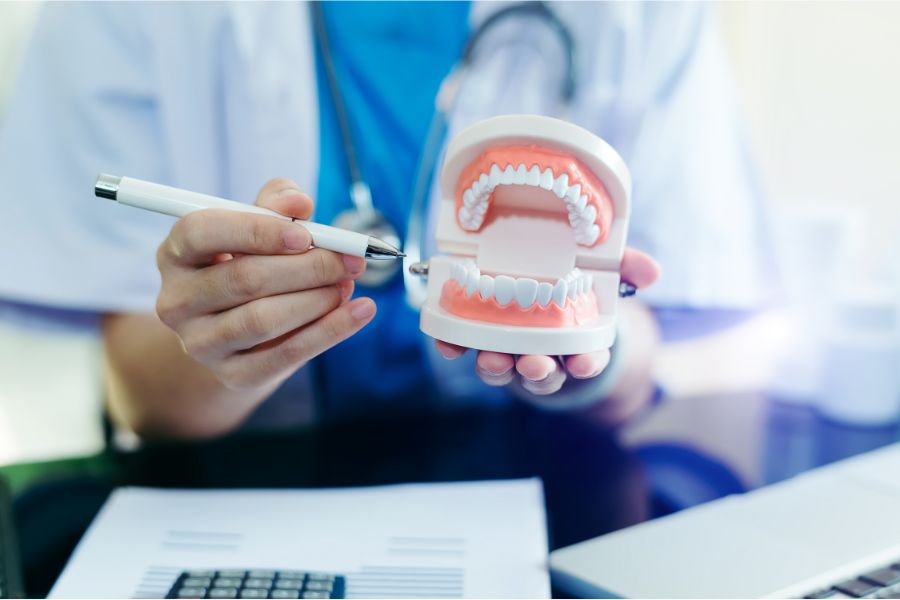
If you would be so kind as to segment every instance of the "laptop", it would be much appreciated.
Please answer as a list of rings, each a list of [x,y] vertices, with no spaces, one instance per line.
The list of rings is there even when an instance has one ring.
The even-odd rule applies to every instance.
[[[900,443],[801,474],[789,480],[742,495],[731,496],[552,552],[550,563],[554,584],[568,593],[583,597],[663,598],[742,598],[867,597],[900,598]]]

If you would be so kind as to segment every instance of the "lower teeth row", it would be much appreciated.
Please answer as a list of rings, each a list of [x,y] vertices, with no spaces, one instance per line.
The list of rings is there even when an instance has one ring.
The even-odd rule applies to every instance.
[[[514,300],[523,309],[531,306],[536,302],[542,307],[546,307],[551,301],[560,307],[564,307],[567,298],[573,301],[580,295],[588,293],[593,287],[593,275],[581,273],[577,268],[553,284],[529,278],[515,278],[504,275],[495,276],[483,275],[473,261],[462,263],[452,263],[451,268],[451,277],[465,289],[466,296],[470,296],[477,291],[484,300],[494,297],[499,305],[504,306]]]

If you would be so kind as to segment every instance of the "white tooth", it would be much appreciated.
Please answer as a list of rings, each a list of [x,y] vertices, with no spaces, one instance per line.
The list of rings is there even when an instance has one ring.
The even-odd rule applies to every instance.
[[[576,297],[577,293],[577,282],[574,281],[570,282],[568,287],[567,294],[570,299],[574,301]]]
[[[538,283],[536,280],[528,278],[521,278],[516,280],[515,285],[515,294],[516,300],[522,309],[530,307],[534,303],[536,296],[538,287]]]
[[[515,280],[511,277],[503,275],[495,277],[494,288],[494,295],[499,305],[504,306],[511,301],[515,293]]]
[[[470,209],[464,206],[458,211],[459,220],[464,223],[470,220],[472,215]]]
[[[478,182],[481,188],[482,193],[489,192],[491,191],[490,182],[490,177],[486,174],[481,174],[479,178]]]
[[[575,240],[578,244],[591,246],[594,243],[599,235],[599,227],[596,225],[592,225],[588,223],[582,223],[575,231]]]
[[[478,287],[479,292],[483,299],[487,300],[493,293],[494,289],[494,281],[493,277],[486,275],[481,275],[479,280]]]
[[[576,281],[577,287],[577,294],[580,295],[584,293],[585,289],[585,283],[586,283],[583,277],[579,277]]]
[[[569,187],[566,193],[566,197],[565,202],[568,204],[573,204],[577,201],[581,194],[581,184],[576,184]]]
[[[528,174],[526,180],[526,184],[533,186],[539,186],[541,177],[541,172],[539,166],[535,165],[528,171]]]
[[[574,207],[576,208],[579,213],[583,212],[587,203],[587,195],[582,195],[578,197],[578,201],[574,203]]]
[[[512,184],[515,176],[515,170],[511,165],[507,165],[501,176],[500,181],[501,184],[506,185]]]
[[[464,289],[468,282],[469,269],[467,264],[462,264],[464,265],[460,265],[459,281],[461,285]]]
[[[466,295],[469,296],[478,288],[479,281],[481,276],[480,271],[477,267],[469,270],[467,274],[466,291]]]
[[[572,228],[577,228],[582,221],[581,215],[574,211],[568,212],[568,219]]]
[[[477,199],[482,193],[483,187],[479,180],[475,180],[470,188],[473,194]]]
[[[489,177],[489,188],[492,189],[496,187],[500,182],[502,172],[496,163],[491,166]]]
[[[477,201],[475,195],[472,190],[466,190],[463,195],[463,201],[465,206],[471,208],[473,204]]]
[[[542,174],[540,183],[540,187],[544,189],[549,190],[553,187],[553,170],[549,169],[544,170]]]
[[[488,202],[480,202],[471,207],[470,211],[473,216],[482,217],[486,213],[488,206]]]
[[[521,164],[517,167],[514,179],[514,183],[519,184],[524,184],[527,176],[527,167],[523,164]]]
[[[452,275],[453,279],[460,283],[461,285],[465,285],[467,276],[465,267],[462,265],[455,262],[452,266]]]
[[[553,192],[561,199],[565,197],[568,189],[568,175],[564,173],[555,179],[553,186]]]
[[[593,275],[589,274],[588,276],[587,274],[586,287],[586,292],[589,292],[593,290]]]
[[[537,301],[541,307],[546,307],[550,300],[553,292],[553,285],[547,282],[543,282],[539,284],[537,292]]]
[[[597,215],[597,211],[595,206],[589,203],[581,214],[583,220],[593,224],[596,219]]]
[[[561,307],[565,307],[565,301],[568,291],[568,285],[566,281],[562,279],[558,279],[553,289],[552,298],[557,305]]]

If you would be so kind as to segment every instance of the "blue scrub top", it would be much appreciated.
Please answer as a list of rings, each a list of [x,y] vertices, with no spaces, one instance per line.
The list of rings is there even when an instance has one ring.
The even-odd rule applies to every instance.
[[[347,111],[362,175],[370,185],[374,204],[405,237],[416,171],[434,109],[434,100],[441,82],[460,57],[469,33],[469,2],[322,2],[335,72]],[[326,417],[362,414],[375,410],[416,409],[409,403],[418,402],[427,407],[432,374],[425,355],[426,340],[418,329],[418,315],[405,301],[402,276],[398,273],[388,285],[375,289],[358,286],[356,294],[372,296],[379,309],[374,321],[353,337],[326,352],[315,361],[320,407]],[[330,94],[321,55],[317,53],[317,82],[320,111],[320,169],[316,203],[316,219],[327,224],[340,212],[351,207],[348,169],[332,98]]]

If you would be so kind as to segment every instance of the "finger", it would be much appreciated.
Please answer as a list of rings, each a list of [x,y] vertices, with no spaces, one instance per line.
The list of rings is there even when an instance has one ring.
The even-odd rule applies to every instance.
[[[365,270],[365,259],[320,249],[314,249],[301,255],[287,256],[244,256],[234,260],[224,262],[185,276],[192,278],[190,285],[181,285],[181,291],[172,292],[181,295],[179,306],[186,315],[206,314],[232,308],[265,297],[311,289],[335,284],[343,280],[358,277]]]
[[[316,320],[338,307],[352,292],[352,282],[346,281],[341,284],[281,295],[262,298],[216,315],[194,320],[182,335],[182,339],[189,354],[199,360],[225,357],[236,352],[250,349],[265,342],[275,339]]]
[[[311,359],[354,334],[372,320],[376,311],[375,303],[370,298],[357,298],[294,332],[245,353],[236,354],[225,361],[219,375],[225,384],[233,388],[255,387],[275,377],[291,373]]]
[[[269,209],[284,215],[306,220],[313,214],[314,203],[311,197],[300,190],[298,185],[290,179],[282,177],[270,180],[262,187],[256,198],[256,205]]]
[[[435,345],[440,354],[446,359],[451,360],[455,359],[465,354],[468,349],[464,347],[449,343],[439,340],[435,340]]]
[[[575,379],[585,379],[598,376],[608,366],[610,359],[610,354],[609,350],[602,350],[597,352],[568,356],[565,360],[566,369]]]
[[[514,368],[514,359],[512,355],[494,352],[482,351],[478,353],[476,361],[476,372],[479,376],[486,384],[494,386],[501,386],[506,385],[512,381],[515,375]]]
[[[556,359],[546,356],[533,355],[520,357],[516,364],[516,369],[521,376],[521,383],[524,389],[535,395],[548,395],[559,391],[566,379],[566,373],[560,366]]]
[[[341,292],[342,296],[341,305],[345,304],[351,300],[355,287],[355,283],[352,279],[343,281],[339,284],[341,288]]]
[[[219,209],[208,209],[188,214],[179,220],[173,227],[167,239],[160,248],[159,261],[190,267],[207,266],[223,253],[262,255],[298,254],[308,250],[312,241],[309,232],[301,225],[264,215],[251,214]]]
[[[647,254],[641,251],[631,248],[626,248],[620,265],[620,271],[622,279],[632,284],[638,288],[644,288],[650,286],[659,278],[661,271],[659,264],[651,257]]]
[[[546,378],[558,368],[558,364],[556,360],[548,356],[542,355],[525,355],[518,358],[516,362],[516,369],[520,375],[533,381],[538,381]]]

